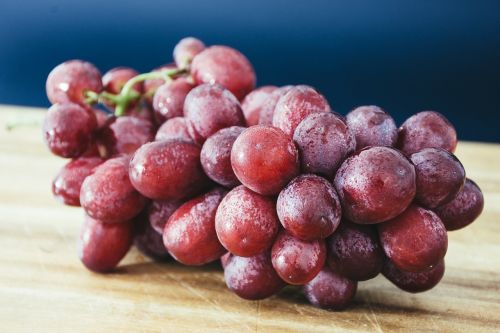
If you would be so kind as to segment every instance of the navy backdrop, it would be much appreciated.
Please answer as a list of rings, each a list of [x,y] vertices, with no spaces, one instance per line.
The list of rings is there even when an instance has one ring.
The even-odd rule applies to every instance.
[[[500,141],[500,0],[462,1],[458,0],[428,1],[278,1],[110,1],[0,0],[0,103],[47,106],[44,85],[47,74],[56,64],[68,59],[79,58],[94,62],[103,72],[117,65],[131,66],[143,72],[171,60],[171,49],[180,38],[191,35],[201,38],[208,44],[225,44],[233,46],[247,55],[255,67],[259,85],[270,84],[279,85],[305,83],[314,86],[326,95],[335,110],[343,114],[361,104],[377,104],[393,114],[399,124],[411,114],[424,109],[441,111],[456,125],[461,139],[492,141]]]

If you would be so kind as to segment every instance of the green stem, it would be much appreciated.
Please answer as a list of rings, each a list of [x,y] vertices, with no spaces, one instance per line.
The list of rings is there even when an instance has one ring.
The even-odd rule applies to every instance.
[[[172,77],[179,74],[186,73],[185,69],[173,68],[175,69],[168,69],[160,71],[154,71],[147,73],[140,74],[132,78],[126,82],[118,96],[119,98],[116,103],[115,116],[122,116],[124,113],[129,103],[139,97],[137,93],[134,95],[135,91],[132,90],[134,85],[145,80],[160,79],[164,80],[166,82],[172,80]]]

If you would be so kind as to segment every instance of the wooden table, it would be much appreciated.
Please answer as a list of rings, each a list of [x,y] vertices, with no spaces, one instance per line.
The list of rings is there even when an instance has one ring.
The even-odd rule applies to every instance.
[[[460,142],[457,152],[469,175],[484,191],[486,206],[480,219],[467,229],[450,233],[445,275],[439,286],[428,292],[416,295],[404,293],[381,277],[360,284],[354,303],[348,310],[341,312],[328,312],[310,306],[297,289],[290,288],[267,300],[250,302],[240,299],[226,289],[220,268],[216,265],[200,268],[184,267],[176,263],[157,264],[132,249],[116,273],[105,275],[94,274],[84,269],[77,257],[75,241],[82,219],[82,209],[62,206],[51,197],[51,179],[66,161],[50,155],[43,143],[39,126],[25,126],[8,133],[4,128],[8,120],[39,121],[44,117],[42,110],[0,105],[0,332],[219,332],[257,332],[262,331],[285,332],[370,332],[399,331],[500,332],[500,145]]]

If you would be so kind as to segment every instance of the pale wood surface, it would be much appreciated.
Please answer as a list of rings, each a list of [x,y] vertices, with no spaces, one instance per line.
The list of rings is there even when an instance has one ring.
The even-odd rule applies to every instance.
[[[44,113],[40,110],[17,107],[0,106],[0,332],[212,332],[286,332],[337,332],[427,331],[465,332],[500,332],[500,145],[460,142],[457,152],[470,178],[474,179],[484,191],[486,202],[485,209],[480,219],[467,229],[450,233],[445,276],[440,285],[431,291],[416,295],[403,293],[381,277],[361,284],[353,306],[345,311],[337,313],[320,310],[309,305],[296,289],[286,289],[277,296],[258,302],[241,300],[226,289],[220,269],[215,264],[205,268],[191,268],[172,263],[162,264],[152,263],[134,250],[128,254],[117,273],[100,276],[86,271],[77,258],[75,243],[82,217],[81,209],[62,206],[52,198],[50,188],[52,178],[65,161],[50,155],[42,143],[40,126],[22,127],[12,132],[5,131],[5,123],[10,120],[39,121]]]

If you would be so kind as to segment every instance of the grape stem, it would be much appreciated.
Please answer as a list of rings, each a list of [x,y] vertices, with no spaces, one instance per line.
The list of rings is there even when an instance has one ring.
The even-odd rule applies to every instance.
[[[123,116],[129,104],[134,101],[140,98],[141,96],[137,91],[133,90],[134,85],[145,80],[160,79],[166,82],[171,81],[174,76],[187,73],[186,69],[173,68],[175,69],[167,69],[159,71],[154,71],[140,74],[128,80],[122,88],[119,94],[114,94],[104,91],[100,93],[97,93],[93,91],[85,91],[85,102],[90,105],[97,103],[109,103],[115,105],[115,117]]]

